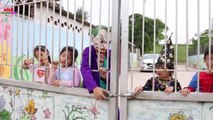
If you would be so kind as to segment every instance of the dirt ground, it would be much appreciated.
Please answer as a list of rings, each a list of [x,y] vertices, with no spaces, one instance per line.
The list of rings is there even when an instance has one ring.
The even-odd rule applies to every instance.
[[[140,72],[139,68],[138,70],[131,72],[130,70],[128,73],[128,88],[130,91],[132,86],[133,88],[133,90],[136,86],[140,85],[144,85],[148,79],[154,75],[153,72]],[[177,66],[177,70],[181,70],[176,72],[177,73],[176,75],[177,79],[180,83],[182,88],[188,86],[188,85],[191,80],[191,79],[195,73],[196,72],[188,71],[186,69],[186,65],[184,64]],[[193,68],[188,67],[189,70],[193,70]],[[175,79],[175,74],[173,76]],[[131,83],[131,79],[133,80]],[[132,82],[133,84],[133,85],[131,84]]]

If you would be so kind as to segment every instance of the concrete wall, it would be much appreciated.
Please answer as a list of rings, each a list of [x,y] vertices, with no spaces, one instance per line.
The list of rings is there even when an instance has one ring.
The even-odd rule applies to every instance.
[[[88,93],[85,89],[79,88],[72,89],[68,88],[58,88],[50,86],[47,86],[43,84],[38,84],[8,80],[7,80],[6,84],[2,84],[3,80],[0,80],[0,120],[10,120],[8,119],[15,120],[76,120],[108,120],[109,105],[109,101],[98,101],[90,95]],[[67,92],[71,90],[73,92]]]

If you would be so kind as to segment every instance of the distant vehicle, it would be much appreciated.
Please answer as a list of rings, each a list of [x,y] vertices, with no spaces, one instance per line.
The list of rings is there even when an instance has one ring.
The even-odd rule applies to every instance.
[[[154,67],[153,62],[154,59],[154,65],[156,63],[159,56],[159,54],[144,54],[141,59],[140,64],[140,70],[143,71],[148,71],[152,69],[153,69],[153,65]]]

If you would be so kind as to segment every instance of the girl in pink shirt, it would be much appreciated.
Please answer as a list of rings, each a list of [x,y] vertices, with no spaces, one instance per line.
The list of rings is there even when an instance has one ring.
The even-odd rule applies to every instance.
[[[74,87],[72,86],[78,87],[80,84],[80,73],[79,69],[75,66],[74,66],[76,59],[78,55],[78,51],[72,47],[71,46],[67,46],[62,49],[60,53],[60,60],[59,62],[55,61],[52,62],[52,67],[50,71],[50,76],[48,80],[48,83],[55,86],[65,86]],[[57,68],[57,67],[60,61],[60,63],[62,68]],[[74,55],[73,54],[73,49],[74,51]],[[74,61],[73,62],[73,57],[74,57]]]

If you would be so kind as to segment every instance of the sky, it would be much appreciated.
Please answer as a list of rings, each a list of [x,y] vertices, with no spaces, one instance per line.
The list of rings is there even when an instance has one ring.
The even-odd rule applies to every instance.
[[[201,32],[209,28],[209,1],[211,2],[211,11],[213,10],[213,2],[212,0],[188,0],[188,32],[187,34],[186,31],[186,0],[146,0],[145,5],[145,16],[147,17],[154,18],[154,1],[156,1],[156,17],[164,22],[167,20],[167,26],[169,27],[169,31],[167,33],[168,37],[172,31],[173,32],[172,41],[175,43],[185,44],[188,41],[193,37],[195,37],[195,34],[199,31]],[[107,26],[112,24],[111,23],[112,19],[111,12],[112,4],[112,0],[92,0],[92,12],[90,11],[91,0],[84,0],[84,8],[89,14],[89,16],[93,19],[91,20],[90,17],[88,21],[92,21],[94,25],[102,24]],[[135,0],[129,0],[129,13],[126,15],[129,15],[133,13],[143,13],[143,0]],[[73,14],[74,12],[74,6],[77,10],[77,8],[83,6],[83,0],[69,0],[69,9]],[[198,5],[198,1],[200,2],[199,7],[200,5],[200,23],[199,27],[200,29],[198,31],[198,8],[197,10]],[[67,11],[67,0],[62,0],[62,5]],[[167,1],[167,19],[165,19],[165,1]],[[176,1],[177,1],[177,19],[177,32],[176,29]],[[213,12],[211,12],[211,17],[212,19],[213,17]],[[134,1],[134,9],[132,9],[133,3],[133,1]],[[186,37],[188,33],[188,39],[186,40]],[[101,12],[101,17],[99,17],[100,15],[100,10]],[[110,15],[109,12],[109,7],[110,9]],[[110,17],[110,22],[109,19],[109,15]]]

